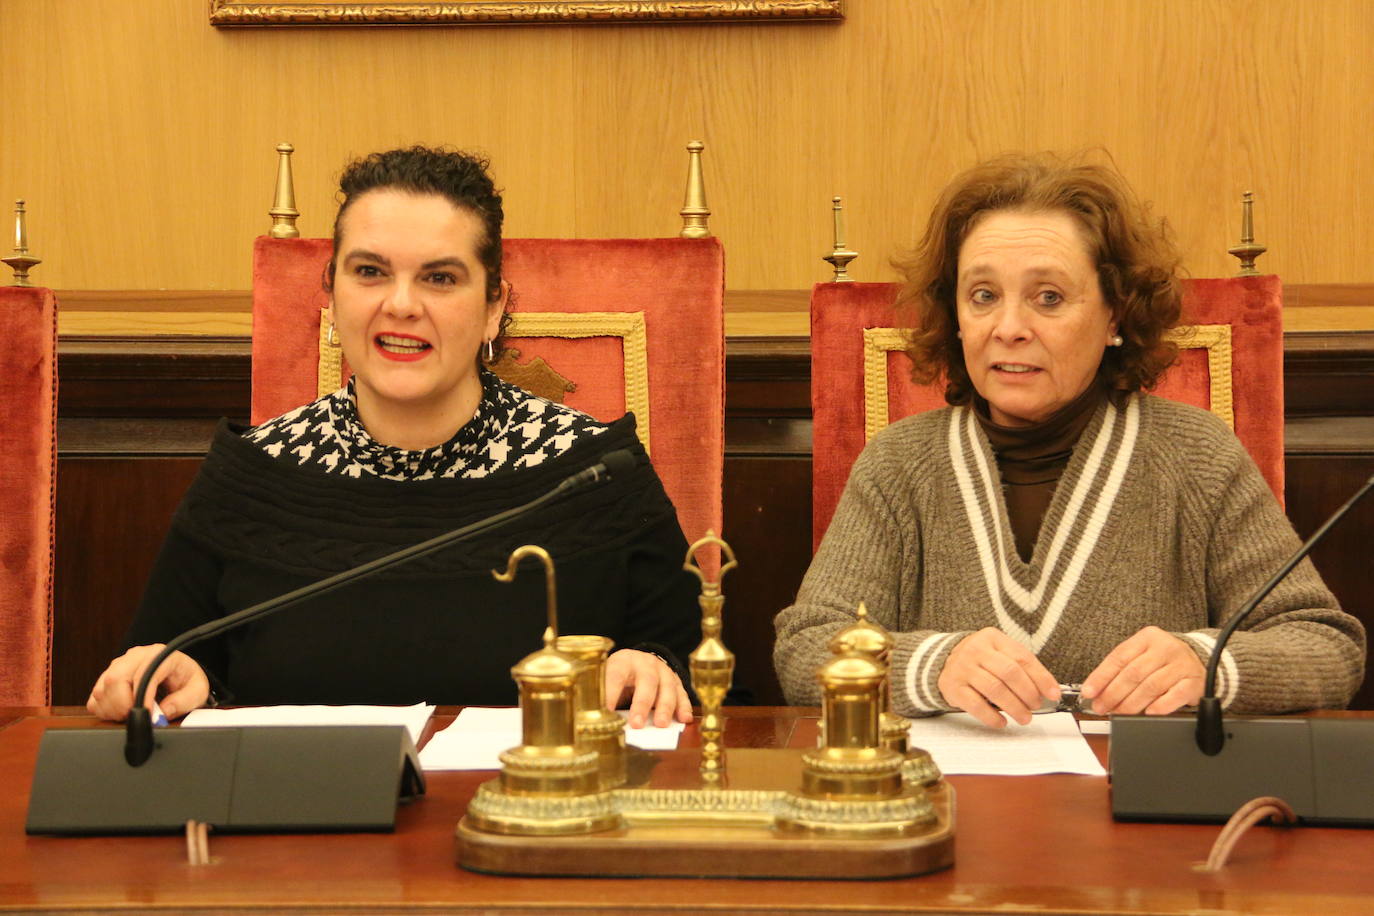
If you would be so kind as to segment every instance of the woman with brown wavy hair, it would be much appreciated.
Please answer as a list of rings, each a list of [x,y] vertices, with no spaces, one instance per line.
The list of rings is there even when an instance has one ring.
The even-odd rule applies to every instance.
[[[1179,260],[1166,230],[1111,169],[1083,160],[1045,154],[1007,156],[978,165],[955,178],[940,196],[918,249],[901,265],[906,281],[896,304],[913,329],[910,352],[917,382],[944,381],[949,408],[906,418],[875,436],[855,464],[841,501],[793,606],[778,615],[775,663],[790,703],[817,702],[813,673],[835,631],[852,622],[859,601],[896,636],[891,662],[892,695],[900,713],[915,715],[960,709],[997,728],[1009,717],[1023,724],[1042,703],[1060,699],[1060,684],[1080,682],[1096,713],[1165,714],[1198,701],[1217,626],[1298,546],[1296,536],[1247,453],[1226,426],[1206,411],[1145,395],[1177,355],[1164,333],[1180,319]],[[1306,561],[1266,600],[1224,651],[1219,694],[1236,711],[1260,713],[1346,704],[1363,677],[1364,633],[1358,621],[1343,612]]]

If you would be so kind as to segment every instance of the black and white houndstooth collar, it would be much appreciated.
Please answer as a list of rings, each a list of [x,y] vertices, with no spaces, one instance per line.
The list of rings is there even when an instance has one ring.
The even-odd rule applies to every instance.
[[[327,472],[355,477],[370,476],[394,480],[424,480],[436,478],[481,478],[503,470],[533,467],[567,450],[575,440],[605,432],[606,425],[579,411],[535,396],[482,370],[483,396],[472,419],[443,444],[420,450],[407,450],[379,443],[370,436],[357,415],[354,380],[333,393],[250,430],[243,435],[273,457]]]

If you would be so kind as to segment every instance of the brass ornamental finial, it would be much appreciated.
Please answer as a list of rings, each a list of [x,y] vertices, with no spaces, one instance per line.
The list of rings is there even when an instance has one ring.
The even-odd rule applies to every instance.
[[[546,642],[558,639],[557,596],[555,574],[552,558],[544,548],[534,545],[525,545],[518,548],[509,555],[507,567],[504,571],[492,570],[492,576],[503,583],[513,583],[520,560],[532,556],[538,558],[545,568],[547,624]]]
[[[831,640],[830,647],[832,652],[839,653],[850,651],[858,651],[877,657],[885,657],[894,645],[894,641],[888,633],[869,619],[865,603],[861,601],[856,610],[856,622],[838,632]]]
[[[295,149],[291,144],[283,142],[277,145],[276,150],[279,156],[274,199],[269,215],[274,219],[269,232],[270,237],[279,239],[297,238],[301,235],[295,223],[300,214],[295,205],[292,168],[290,158]]]
[[[15,237],[14,254],[0,259],[4,263],[10,267],[14,274],[14,281],[11,285],[21,287],[32,287],[27,275],[31,268],[42,262],[41,259],[29,254],[27,235],[25,199],[17,199],[15,203]]]
[[[699,770],[704,784],[709,787],[723,786],[725,768],[723,734],[723,719],[719,712],[732,682],[735,657],[721,639],[724,600],[721,585],[724,575],[738,564],[731,547],[708,528],[706,535],[689,546],[683,568],[698,577],[703,584],[699,599],[702,615],[702,641],[689,657],[689,667],[693,686],[701,703],[702,713],[700,730],[702,754]],[[695,560],[695,554],[701,547],[718,546],[727,561],[720,568],[715,579],[711,581]]]
[[[711,212],[707,204],[702,167],[701,154],[705,145],[697,139],[688,143],[686,147],[689,153],[689,168],[683,208],[679,211],[684,222],[679,235],[684,238],[697,239],[711,237],[708,221]]]
[[[847,270],[848,263],[858,257],[858,253],[845,247],[842,211],[842,198],[836,195],[832,200],[833,222],[833,246],[832,251],[822,258],[832,265],[834,272],[831,282],[852,282],[853,278],[848,275]]]
[[[1237,276],[1256,276],[1260,274],[1255,265],[1256,258],[1267,251],[1266,246],[1255,244],[1253,224],[1253,191],[1244,191],[1242,199],[1242,213],[1241,240],[1239,245],[1228,249],[1228,253],[1239,259],[1241,263]]]

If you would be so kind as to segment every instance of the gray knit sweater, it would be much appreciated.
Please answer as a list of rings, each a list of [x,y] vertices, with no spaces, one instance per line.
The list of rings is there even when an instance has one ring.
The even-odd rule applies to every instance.
[[[873,438],[854,465],[840,503],[792,606],[778,614],[774,661],[786,696],[793,705],[819,703],[815,672],[828,656],[827,642],[864,601],[871,618],[893,632],[892,693],[897,712],[916,716],[949,709],[936,684],[953,645],[975,630],[993,625],[1030,648],[1060,683],[1081,683],[1115,645],[1151,623],[1185,639],[1205,662],[1220,625],[1298,548],[1297,537],[1244,448],[1223,423],[1205,411],[1151,396],[1131,396],[1122,408],[1105,401],[1082,434],[1042,523],[1030,563],[1019,560],[1009,527],[995,458],[972,412],[964,407],[931,411],[896,422]],[[1272,593],[1228,643],[1219,672],[1218,696],[1235,712],[1269,713],[1345,705],[1362,680],[1366,641],[1361,623],[1344,613],[1306,560]]]

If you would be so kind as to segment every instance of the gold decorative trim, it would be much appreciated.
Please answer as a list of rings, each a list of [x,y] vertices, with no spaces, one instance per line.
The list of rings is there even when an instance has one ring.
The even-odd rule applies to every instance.
[[[733,814],[760,814],[772,816],[785,793],[774,790],[734,790],[712,787],[701,789],[661,789],[641,788],[616,790],[615,796],[620,812],[629,820],[657,813],[704,815],[712,813]]]
[[[816,799],[791,793],[782,796],[778,814],[779,821],[785,826],[791,824],[801,826],[840,825],[859,827],[889,828],[894,825],[914,827],[935,822],[937,816],[933,805],[922,790],[914,790],[909,794],[897,798],[844,800]]]
[[[748,20],[831,20],[844,18],[844,0],[617,0],[456,0],[452,2],[421,2],[417,0],[365,0],[356,3],[337,0],[296,0],[292,2],[257,2],[253,0],[210,0],[210,23],[215,26],[364,25],[405,24],[529,24],[552,23],[588,24],[626,22],[722,22]]]
[[[339,345],[330,341],[331,323],[322,309],[319,318],[317,381],[317,399],[335,391],[342,387],[342,351]]]
[[[863,362],[865,405],[865,438],[866,442],[889,423],[888,415],[887,353],[896,350],[906,350],[909,344],[905,334],[898,328],[865,328],[864,333],[864,355]]]
[[[473,829],[508,835],[547,836],[587,834],[617,828],[623,823],[609,791],[587,795],[554,796],[540,795],[512,795],[502,791],[496,779],[480,785],[468,808],[465,819]]]
[[[581,720],[576,723],[576,731],[578,738],[590,740],[603,739],[609,736],[613,738],[623,735],[625,728],[625,720],[616,715],[608,713],[606,718]]]
[[[554,754],[547,756],[538,756],[522,753],[524,746],[517,746],[498,753],[498,758],[504,767],[517,769],[523,772],[545,771],[568,772],[594,768],[596,764],[596,754],[590,751],[574,752],[566,755]]]
[[[902,777],[904,783],[926,787],[934,786],[942,778],[942,774],[929,753],[920,749],[909,750],[902,766]]]
[[[1233,350],[1231,325],[1186,325],[1166,332],[1165,339],[1173,342],[1181,349],[1206,349],[1208,362],[1210,410],[1234,430],[1232,375]],[[864,332],[864,398],[866,442],[889,424],[887,353],[893,351],[906,351],[908,343],[902,330],[894,328],[866,328]]]
[[[828,774],[858,774],[862,775],[885,774],[896,772],[901,769],[903,762],[902,756],[883,747],[861,749],[853,748],[823,748],[808,752],[803,757],[804,766],[812,771]],[[848,754],[868,753],[872,755],[863,757],[851,756],[841,757],[831,756],[827,753],[842,752]]]
[[[1165,339],[1173,342],[1181,349],[1206,349],[1208,362],[1210,411],[1234,430],[1232,371],[1233,359],[1232,326],[1224,325],[1198,325],[1175,328],[1166,333]]]
[[[634,413],[637,420],[638,434],[647,454],[650,450],[650,433],[651,425],[647,363],[647,332],[643,314],[639,312],[579,313],[542,312],[513,312],[506,334],[507,338],[527,338],[550,337],[573,339],[592,337],[618,337],[622,339],[625,383],[624,397],[626,410]]]

